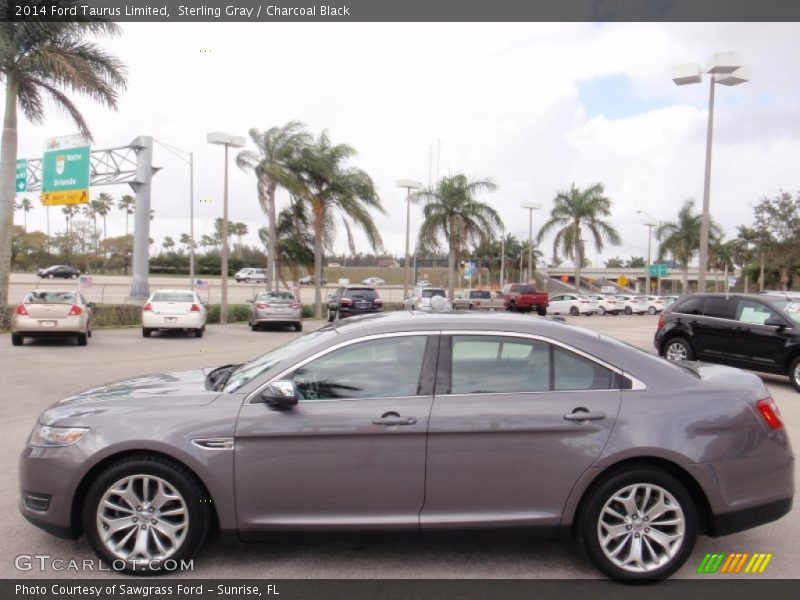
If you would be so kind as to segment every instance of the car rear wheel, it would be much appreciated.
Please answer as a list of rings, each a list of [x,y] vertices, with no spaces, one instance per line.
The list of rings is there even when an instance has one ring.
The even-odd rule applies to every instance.
[[[86,346],[88,343],[88,335],[85,333],[81,334],[78,334],[76,337],[78,346]]]
[[[204,334],[204,330],[201,328],[199,329],[195,329],[194,332],[194,336],[197,338],[202,338]]]
[[[191,558],[201,546],[207,537],[211,521],[210,504],[202,487],[189,471],[167,459],[148,456],[134,456],[114,463],[100,474],[89,489],[83,511],[83,524],[89,543],[100,558],[106,563],[121,566],[124,572],[143,574],[157,571],[166,559],[178,561]]]
[[[572,316],[578,316],[580,313],[579,308],[576,306],[572,306],[569,311]]]
[[[151,337],[152,329],[148,328],[143,328],[142,331],[142,336],[146,338],[147,338]]]
[[[631,307],[625,307],[624,312],[625,315],[631,315],[633,311],[632,311]]]
[[[599,306],[598,310],[598,314],[601,316],[603,316],[606,314],[606,310],[603,306]]]
[[[656,580],[665,578],[677,571],[690,555],[697,537],[698,526],[697,509],[691,496],[683,484],[672,475],[659,469],[642,467],[618,473],[609,477],[592,490],[584,500],[582,511],[578,518],[578,534],[584,550],[598,569],[611,578],[633,580]]]
[[[694,355],[690,342],[684,338],[680,337],[676,337],[668,341],[663,348],[662,353],[663,357],[670,361],[690,361],[694,359]]]
[[[17,334],[11,334],[11,341],[13,346],[19,346],[23,345],[24,338],[21,335]]]
[[[546,316],[547,314],[547,309],[545,308],[537,308],[537,312],[539,316]]]
[[[299,322],[294,324],[294,328],[296,332],[300,332],[303,330],[303,326],[302,322]]]
[[[250,323],[251,332],[252,331],[257,331],[259,328],[259,324],[256,322],[252,322],[254,323]]]
[[[800,356],[796,356],[790,364],[789,371],[788,375],[789,375],[790,382],[797,391],[800,391]]]
[[[335,313],[333,311],[329,310],[328,313],[328,322],[333,322],[335,317]]]
[[[655,307],[652,307],[652,306],[648,308],[648,314],[653,315],[655,315],[657,311],[656,311]]]

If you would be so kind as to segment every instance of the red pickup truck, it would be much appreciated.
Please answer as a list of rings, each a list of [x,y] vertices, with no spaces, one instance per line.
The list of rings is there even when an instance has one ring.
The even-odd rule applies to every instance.
[[[549,299],[547,293],[537,293],[534,283],[528,284],[506,284],[503,288],[501,292],[504,298],[504,305],[508,311],[513,311],[528,312],[536,310],[538,314],[542,316],[546,315],[549,303]]]

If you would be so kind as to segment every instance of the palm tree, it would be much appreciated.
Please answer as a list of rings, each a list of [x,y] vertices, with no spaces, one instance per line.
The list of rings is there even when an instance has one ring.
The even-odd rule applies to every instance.
[[[278,277],[285,287],[289,287],[283,276],[283,269],[288,268],[291,272],[293,281],[298,281],[300,268],[313,269],[314,263],[314,238],[305,208],[303,204],[293,202],[289,207],[282,209],[278,215],[277,224],[277,241],[276,272]],[[266,247],[269,239],[268,229],[263,227],[258,230],[258,237]]]
[[[275,265],[277,233],[275,194],[278,187],[283,187],[292,193],[298,191],[297,183],[289,164],[298,159],[300,151],[312,142],[312,137],[305,130],[303,124],[297,121],[291,121],[282,126],[272,127],[264,132],[254,127],[248,132],[257,149],[256,151],[244,150],[239,153],[236,160],[238,166],[244,170],[253,170],[257,179],[257,190],[259,202],[268,219],[267,276],[266,289],[277,289],[277,281],[272,282],[272,277],[276,270]]]
[[[117,204],[117,207],[125,212],[125,224],[126,222],[125,235],[127,236],[129,232],[129,216],[134,214],[135,210],[136,200],[134,196],[127,194],[121,197]]]
[[[163,241],[162,245],[163,249],[167,251],[168,252],[172,250],[175,246],[176,245],[174,239],[170,236],[166,236]]]
[[[584,229],[591,236],[594,248],[598,253],[603,250],[605,241],[618,246],[621,242],[621,238],[615,227],[609,222],[600,218],[611,215],[611,200],[605,196],[604,186],[600,183],[596,183],[582,190],[573,183],[569,190],[561,191],[557,193],[551,215],[539,231],[537,240],[540,244],[544,237],[560,226],[553,243],[553,256],[557,257],[560,250],[568,258],[572,260],[575,266],[575,289],[580,293],[580,277],[586,254],[586,241],[584,237]]]
[[[670,253],[682,268],[682,293],[688,293],[688,267],[695,254],[699,251],[700,241],[700,232],[702,215],[694,213],[694,200],[686,200],[680,210],[676,221],[663,223],[656,229],[656,238],[660,241],[658,258],[662,260]],[[717,237],[721,236],[721,228],[712,220],[710,224],[710,237]]]
[[[117,105],[117,91],[126,85],[125,64],[86,38],[100,34],[115,34],[121,30],[111,21],[23,21],[0,22],[0,78],[5,80],[6,94],[2,139],[0,143],[0,306],[7,303],[8,297],[13,221],[17,153],[18,149],[17,116],[18,107],[30,122],[37,124],[42,122],[45,116],[46,98],[65,111],[85,137],[91,139],[88,125],[72,98],[77,94],[82,94],[105,105],[115,109]],[[78,4],[71,0],[58,0],[58,6],[71,8]]]
[[[302,147],[288,165],[287,172],[291,174],[291,187],[295,201],[307,203],[314,236],[315,305],[317,318],[321,317],[322,311],[321,283],[322,277],[323,243],[327,233],[335,228],[335,215],[341,216],[349,240],[352,240],[351,222],[359,227],[365,234],[372,248],[377,250],[382,248],[381,237],[370,213],[370,208],[385,213],[369,174],[361,169],[346,165],[347,161],[357,155],[354,148],[346,144],[332,144],[327,131],[323,131],[314,143]]]
[[[737,228],[736,247],[734,255],[734,259],[741,269],[741,274],[743,279],[744,293],[748,293],[748,280],[746,268],[755,256],[751,250],[751,244],[757,244],[759,237],[759,231],[755,228],[740,224]]]
[[[114,206],[113,197],[109,194],[104,192],[99,194],[94,202],[95,211],[98,216],[102,217],[103,221],[103,239],[105,240],[107,236],[106,218]]]
[[[462,251],[469,244],[473,244],[494,238],[503,225],[498,213],[489,205],[474,198],[481,191],[491,192],[497,189],[497,185],[488,179],[470,181],[462,174],[442,178],[434,188],[417,192],[412,198],[416,202],[420,201],[424,202],[423,214],[424,220],[418,235],[418,247],[428,250],[436,250],[441,247],[440,243],[443,238],[448,248],[448,277],[449,297],[452,303],[457,278],[456,263]]]
[[[97,200],[90,200],[87,204],[83,205],[81,211],[83,215],[91,219],[93,223],[93,234],[95,241],[95,247],[96,251],[99,238],[97,232]]]
[[[65,252],[68,261],[69,259],[72,241],[71,232],[71,227],[70,227],[72,218],[78,215],[79,209],[77,205],[66,205],[62,207],[62,212],[65,216],[66,223]]]
[[[21,200],[20,202],[15,204],[15,210],[22,210],[24,219],[24,232],[28,233],[27,232],[27,213],[31,211],[33,207],[33,205],[30,200],[26,197]]]

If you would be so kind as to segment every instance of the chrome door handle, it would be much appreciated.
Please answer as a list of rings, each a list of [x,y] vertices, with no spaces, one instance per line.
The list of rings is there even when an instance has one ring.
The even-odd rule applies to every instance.
[[[376,425],[384,425],[388,426],[397,425],[413,425],[417,423],[417,419],[414,417],[409,417],[393,416],[391,417],[384,417],[373,419],[372,423]]]
[[[563,415],[564,420],[575,421],[601,420],[606,418],[606,414],[601,412],[588,412],[583,411],[579,412],[575,412]]]

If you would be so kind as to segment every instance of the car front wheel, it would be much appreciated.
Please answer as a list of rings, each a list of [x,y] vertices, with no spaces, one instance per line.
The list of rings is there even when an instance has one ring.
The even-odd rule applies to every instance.
[[[693,499],[682,483],[672,475],[659,469],[643,467],[617,473],[609,477],[592,490],[585,499],[578,523],[578,534],[584,550],[598,569],[611,578],[633,580],[659,580],[669,576],[679,569],[690,555],[697,537],[697,511]]]
[[[207,537],[211,519],[209,499],[201,486],[189,471],[167,459],[149,456],[133,456],[114,463],[99,475],[89,489],[83,511],[83,524],[89,543],[100,558],[108,564],[119,566],[123,572],[140,574],[157,571],[165,560],[179,561],[193,556]]]
[[[606,309],[602,306],[601,305],[598,309],[598,313],[600,316],[604,316],[606,313]]]
[[[23,344],[23,338],[22,336],[18,334],[12,333],[11,336],[12,345],[15,346],[22,346]]]
[[[657,311],[656,311],[655,307],[652,307],[652,306],[648,308],[648,313],[651,315],[655,315]]]
[[[668,360],[673,362],[678,361],[690,361],[694,359],[694,354],[690,343],[685,338],[677,337],[672,339],[663,347],[662,356]]]
[[[800,391],[800,356],[796,356],[790,364],[789,371],[788,375],[789,375],[790,382],[797,391]]]

